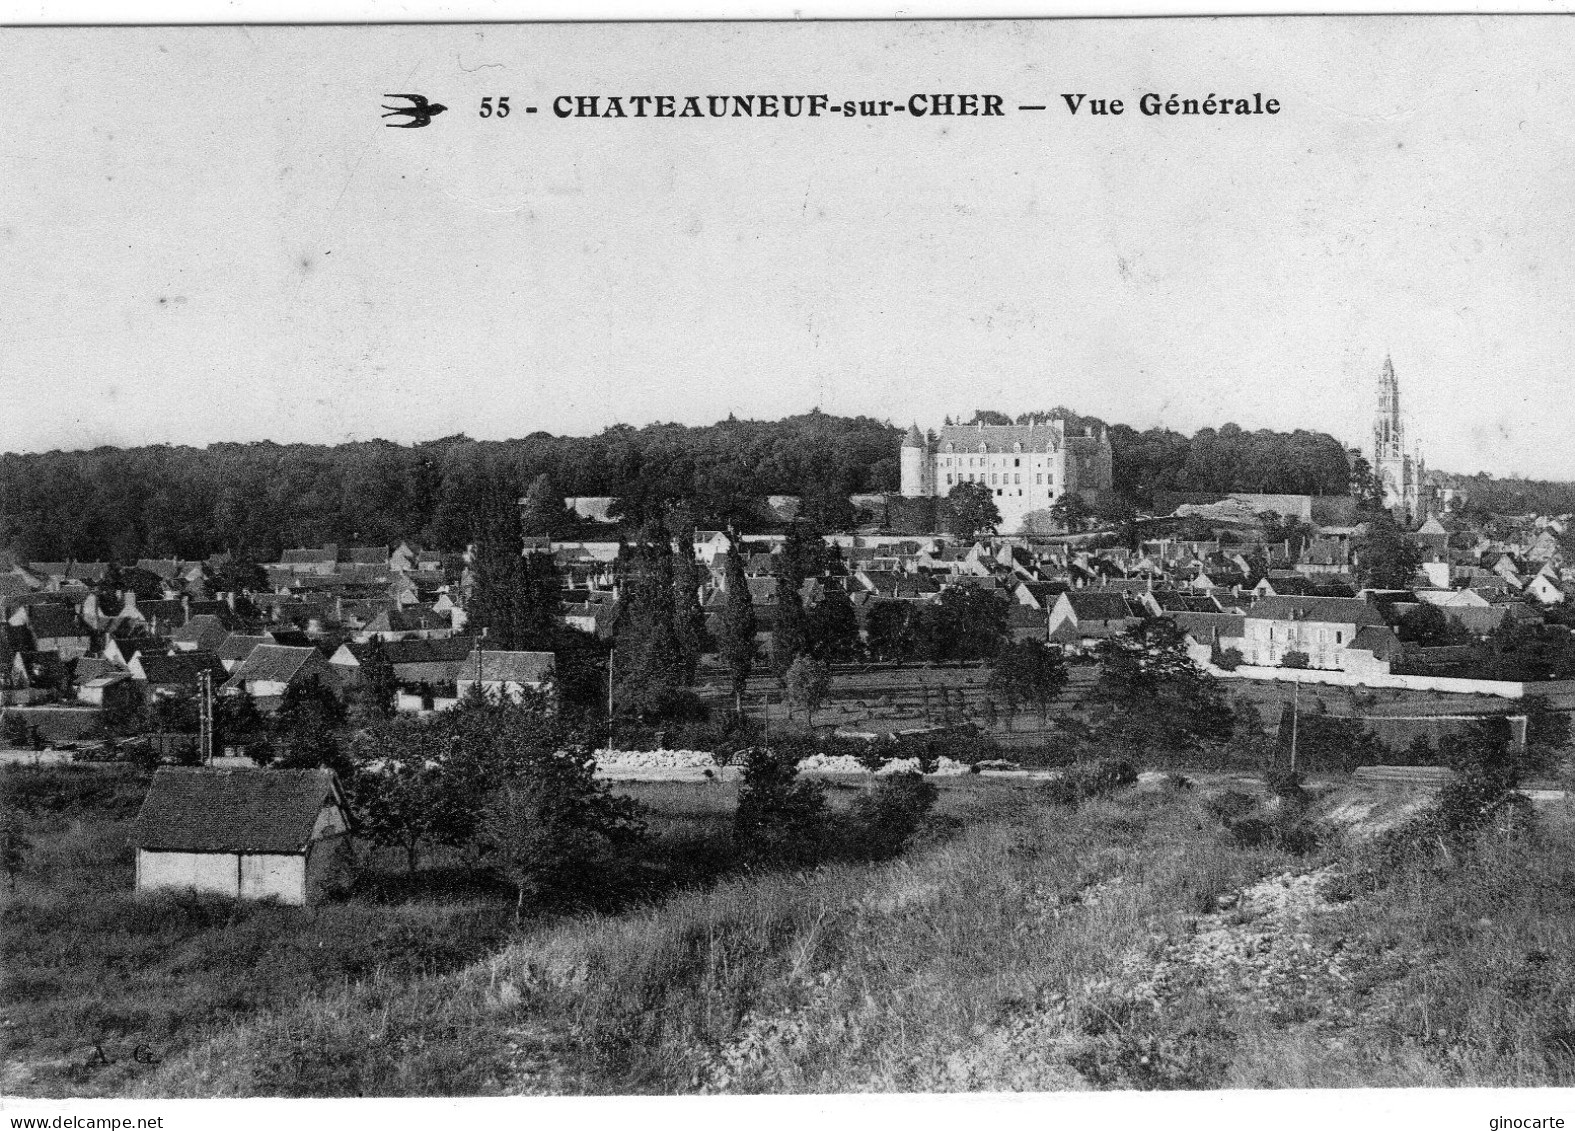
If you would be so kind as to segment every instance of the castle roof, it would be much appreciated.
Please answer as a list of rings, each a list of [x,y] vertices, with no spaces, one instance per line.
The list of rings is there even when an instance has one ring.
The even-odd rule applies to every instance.
[[[938,446],[941,451],[1000,453],[1025,452],[1051,452],[1066,446],[1094,445],[1103,441],[1104,437],[1066,435],[1064,421],[1057,420],[1044,424],[1002,425],[958,425],[944,426],[939,433]]]
[[[916,423],[911,424],[904,438],[902,446],[907,447],[923,447],[925,443],[925,439],[918,429]]]

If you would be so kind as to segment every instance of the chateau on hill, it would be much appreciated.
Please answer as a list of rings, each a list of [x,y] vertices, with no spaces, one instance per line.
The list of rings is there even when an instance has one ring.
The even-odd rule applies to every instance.
[[[1064,495],[1075,492],[1090,502],[1112,486],[1112,452],[1106,429],[1068,435],[1062,419],[1040,424],[1006,425],[950,425],[924,436],[914,424],[903,439],[900,452],[901,494],[906,497],[945,497],[960,483],[981,483],[990,489],[1001,514],[1001,533],[1052,529],[1047,509]]]

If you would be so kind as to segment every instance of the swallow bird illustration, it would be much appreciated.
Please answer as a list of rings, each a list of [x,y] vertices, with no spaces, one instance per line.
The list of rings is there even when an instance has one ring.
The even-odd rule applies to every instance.
[[[407,100],[412,104],[408,107],[392,107],[385,105],[381,108],[390,112],[381,116],[385,118],[403,115],[409,117],[407,121],[384,123],[391,128],[420,128],[429,125],[433,117],[445,111],[447,107],[439,103],[430,103],[426,97],[418,94],[386,94],[382,97]]]

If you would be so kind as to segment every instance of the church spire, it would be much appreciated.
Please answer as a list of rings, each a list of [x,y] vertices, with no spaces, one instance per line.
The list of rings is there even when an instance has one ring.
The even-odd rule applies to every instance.
[[[1399,396],[1398,383],[1390,357],[1386,355],[1378,385],[1376,409],[1373,428],[1374,440],[1374,462],[1402,457],[1404,453],[1404,439]]]

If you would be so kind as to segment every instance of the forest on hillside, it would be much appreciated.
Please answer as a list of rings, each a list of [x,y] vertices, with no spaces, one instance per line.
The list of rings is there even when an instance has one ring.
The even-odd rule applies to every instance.
[[[460,435],[409,445],[377,440],[336,445],[221,443],[199,448],[162,445],[0,455],[0,547],[24,559],[132,560],[141,557],[200,558],[223,550],[266,561],[291,546],[392,543],[407,538],[435,548],[458,548],[469,540],[475,503],[488,483],[522,495],[540,479],[562,496],[619,496],[631,520],[664,500],[687,499],[701,526],[768,527],[760,500],[769,495],[800,495],[813,515],[834,516],[849,494],[897,490],[901,429],[886,421],[813,412],[774,421],[727,419],[705,427],[658,423],[639,428],[621,424],[591,436],[561,436],[540,432],[506,441],[479,441]],[[1350,471],[1344,446],[1331,435],[1311,432],[1246,431],[1231,423],[1192,434],[1110,424],[1116,492],[1141,507],[1158,491],[1345,494]],[[1016,417],[1017,422],[1066,419],[1069,429],[1105,426],[1103,421],[1060,408]],[[1559,494],[1521,483],[1514,498],[1547,502]],[[973,419],[1004,424],[1013,418],[982,409]]]

